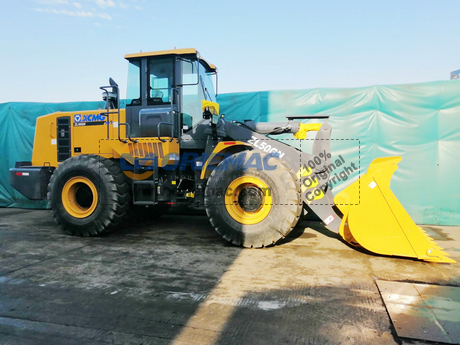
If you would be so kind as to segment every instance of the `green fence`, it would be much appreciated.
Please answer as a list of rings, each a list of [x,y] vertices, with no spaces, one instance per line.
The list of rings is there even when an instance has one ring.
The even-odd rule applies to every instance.
[[[329,114],[333,129],[332,156],[342,156],[347,163],[353,162],[361,168],[354,178],[364,173],[371,161],[376,157],[393,156],[402,156],[402,161],[392,180],[392,189],[415,221],[420,224],[460,225],[460,182],[457,177],[460,167],[460,80],[416,84],[343,89],[319,89],[222,94],[217,97],[221,110],[229,120],[282,121],[288,115],[299,115],[320,113]],[[0,105],[0,206],[36,208],[46,207],[44,202],[33,202],[26,199],[9,186],[8,170],[17,161],[31,159],[35,121],[38,116],[57,111],[91,110],[102,107],[102,102],[76,102],[56,104],[34,103],[5,103]],[[278,137],[306,151],[310,151],[312,140],[292,140],[292,134]],[[334,186],[335,193],[350,183],[351,178]]]

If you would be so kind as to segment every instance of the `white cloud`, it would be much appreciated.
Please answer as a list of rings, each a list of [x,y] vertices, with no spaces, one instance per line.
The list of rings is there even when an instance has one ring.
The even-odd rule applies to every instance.
[[[37,3],[43,5],[38,8],[32,9],[37,11],[59,15],[78,17],[89,17],[98,18],[104,20],[113,20],[113,15],[117,9],[119,10],[134,9],[142,11],[144,7],[138,6],[142,3],[145,3],[145,0],[31,0]],[[100,25],[99,23],[95,23],[96,27]]]
[[[98,17],[102,19],[111,20],[112,20],[112,18],[109,14],[105,13],[96,13],[89,11],[78,11],[60,10],[44,8],[37,8],[36,11],[42,12],[51,13],[59,15],[65,15],[79,17]]]
[[[95,22],[95,26],[97,27],[101,27],[103,25],[97,22]]]
[[[99,13],[96,15],[102,19],[111,20],[112,20],[112,18],[109,14],[105,13]]]
[[[115,5],[114,1],[112,0],[96,0],[96,4],[100,7],[103,8],[110,7],[114,7]]]
[[[68,4],[68,1],[66,0],[35,0],[36,3],[48,5],[57,5]]]

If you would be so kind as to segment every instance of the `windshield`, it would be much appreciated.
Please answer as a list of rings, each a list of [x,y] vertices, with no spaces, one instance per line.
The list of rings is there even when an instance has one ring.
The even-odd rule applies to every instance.
[[[206,72],[205,68],[201,63],[197,63],[197,60],[184,60],[180,62],[182,63],[182,73],[183,79],[182,83],[183,85],[182,89],[183,97],[183,122],[185,126],[190,127],[202,120],[202,100],[206,100],[216,102],[216,100],[212,75],[215,73]]]
[[[212,79],[212,75],[216,73],[205,72],[204,68],[200,68],[200,79],[203,90],[203,93],[205,97],[205,99],[214,102],[216,102],[216,100],[213,81]]]

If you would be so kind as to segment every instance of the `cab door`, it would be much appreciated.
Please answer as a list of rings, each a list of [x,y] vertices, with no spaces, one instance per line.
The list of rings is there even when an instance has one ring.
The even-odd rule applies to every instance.
[[[130,61],[128,76],[128,90],[126,108],[126,119],[129,126],[131,137],[146,138],[178,138],[180,133],[179,128],[180,124],[178,120],[179,116],[178,98],[175,80],[175,58],[171,56],[158,56],[138,59]]]

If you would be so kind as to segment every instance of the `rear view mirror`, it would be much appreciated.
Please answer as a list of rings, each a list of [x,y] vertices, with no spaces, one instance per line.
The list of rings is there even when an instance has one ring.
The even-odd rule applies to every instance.
[[[111,78],[109,78],[109,85],[113,87],[117,87],[118,89],[118,84]]]

